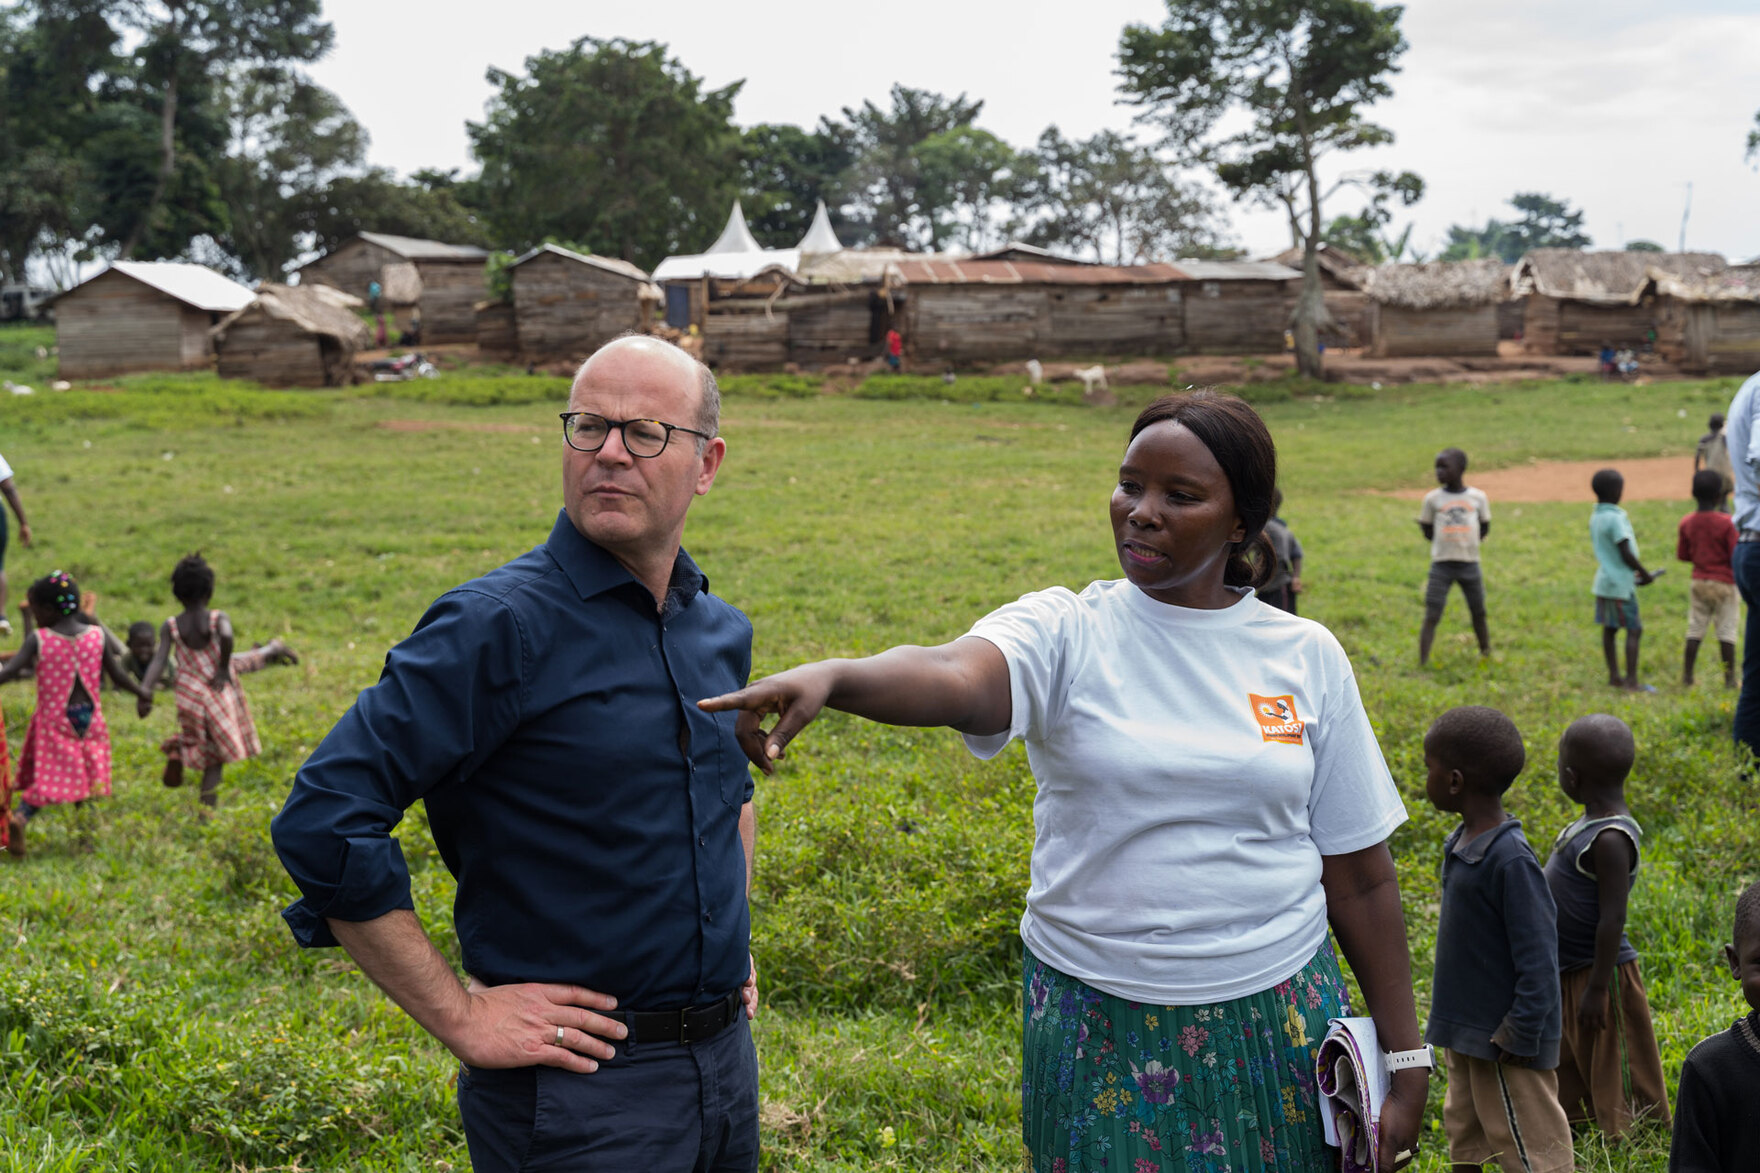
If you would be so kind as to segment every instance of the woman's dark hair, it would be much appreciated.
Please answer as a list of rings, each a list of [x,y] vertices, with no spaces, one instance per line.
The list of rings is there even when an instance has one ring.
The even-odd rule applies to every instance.
[[[215,578],[213,570],[198,552],[187,555],[178,562],[171,575],[170,582],[174,596],[186,606],[213,597]]]
[[[79,592],[77,583],[61,569],[32,582],[27,591],[27,599],[32,605],[64,617],[79,613]]]
[[[1263,530],[1272,513],[1276,481],[1276,450],[1268,429],[1256,412],[1240,398],[1205,390],[1160,397],[1145,407],[1131,427],[1131,441],[1147,428],[1163,422],[1177,422],[1195,435],[1206,446],[1224,472],[1234,497],[1235,509],[1245,529],[1243,540],[1232,549],[1224,570],[1224,585],[1261,587],[1272,577],[1276,567],[1275,553]]]

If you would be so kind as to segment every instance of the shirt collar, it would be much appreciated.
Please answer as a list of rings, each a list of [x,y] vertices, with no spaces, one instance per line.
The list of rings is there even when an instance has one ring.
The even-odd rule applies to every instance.
[[[1622,507],[1618,503],[1598,502],[1595,507],[1595,512],[1608,511],[1606,510],[1622,511]]]
[[[1445,850],[1469,864],[1476,864],[1484,858],[1493,844],[1511,830],[1521,828],[1520,820],[1512,816],[1496,827],[1462,843],[1463,826],[1457,826],[1445,845]]]
[[[565,510],[560,511],[546,544],[547,550],[583,600],[636,580],[611,554],[580,533]],[[681,548],[676,556],[664,608],[668,612],[687,606],[696,595],[708,591],[708,581],[689,555]]]

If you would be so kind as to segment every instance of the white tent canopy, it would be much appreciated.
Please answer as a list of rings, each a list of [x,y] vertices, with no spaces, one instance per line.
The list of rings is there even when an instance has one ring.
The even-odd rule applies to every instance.
[[[826,254],[840,251],[844,248],[831,226],[826,206],[821,198],[817,203],[815,214],[808,232],[796,247],[804,254]]]
[[[726,226],[718,239],[707,251],[706,255],[736,254],[762,251],[761,247],[749,231],[741,205],[736,198]]]
[[[736,199],[726,226],[717,241],[703,254],[671,256],[663,260],[652,274],[656,283],[712,277],[731,279],[749,278],[771,267],[780,267],[792,274],[800,268],[802,250],[798,248],[774,250],[762,248],[750,233],[740,204]]]

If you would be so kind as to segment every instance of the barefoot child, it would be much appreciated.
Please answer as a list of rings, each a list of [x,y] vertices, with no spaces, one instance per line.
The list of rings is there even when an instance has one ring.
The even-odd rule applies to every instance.
[[[1703,468],[1693,475],[1692,492],[1698,509],[1683,518],[1678,528],[1677,559],[1692,563],[1689,617],[1683,667],[1683,685],[1693,685],[1696,656],[1707,629],[1713,627],[1720,645],[1725,688],[1735,688],[1735,643],[1739,606],[1732,565],[1738,534],[1730,515],[1719,510],[1724,487],[1719,472]]]
[[[0,684],[17,678],[34,666],[39,697],[19,757],[15,804],[8,817],[7,851],[22,857],[26,826],[39,809],[50,804],[77,803],[111,793],[111,753],[107,726],[99,699],[99,677],[106,672],[118,687],[137,696],[137,710],[143,718],[151,709],[151,693],[123,672],[108,649],[103,628],[80,621],[78,587],[67,574],[57,571],[33,583],[26,594],[37,627],[0,671]]]
[[[1627,514],[1618,504],[1623,494],[1623,477],[1615,468],[1599,470],[1590,481],[1598,502],[1590,520],[1590,535],[1598,566],[1593,585],[1596,602],[1596,621],[1603,629],[1603,650],[1611,686],[1632,691],[1655,692],[1655,687],[1638,683],[1639,650],[1642,628],[1635,587],[1647,585],[1657,576],[1644,569],[1638,558],[1635,536]],[[1621,676],[1616,655],[1616,636],[1621,627],[1626,628],[1625,675]]]
[[[1425,614],[1420,635],[1420,666],[1426,664],[1451,585],[1458,582],[1469,612],[1482,657],[1491,654],[1479,547],[1490,531],[1491,513],[1485,492],[1465,486],[1463,480],[1468,457],[1460,448],[1448,448],[1436,455],[1433,472],[1440,486],[1425,496],[1417,522],[1426,540],[1431,542],[1431,564],[1425,594]]]
[[[1560,1103],[1571,1120],[1593,1119],[1609,1139],[1619,1140],[1637,1120],[1668,1126],[1669,1114],[1665,1081],[1637,953],[1625,935],[1628,897],[1639,867],[1641,831],[1624,801],[1624,784],[1636,756],[1630,727],[1612,715],[1596,714],[1573,721],[1559,741],[1558,783],[1566,796],[1584,808],[1583,814],[1559,833],[1544,871],[1556,907],[1563,1024],[1558,1080]]]
[[[252,757],[262,750],[238,677],[238,665],[233,656],[233,631],[227,613],[208,608],[214,592],[215,573],[198,552],[180,560],[171,576],[172,591],[185,610],[164,622],[157,650],[139,685],[150,693],[176,650],[176,697],[179,732],[162,745],[168,759],[163,780],[167,786],[181,785],[185,769],[201,771],[200,803],[215,808],[224,764]]]
[[[1424,739],[1427,797],[1438,810],[1460,815],[1461,823],[1445,840],[1431,1010],[1424,1040],[1447,1049],[1447,1089],[1443,1112],[1452,1163],[1475,1169],[1493,1160],[1512,1173],[1564,1173],[1574,1166],[1570,1127],[1556,1097],[1561,1015],[1555,909],[1539,864],[1516,819],[1504,812],[1502,797],[1526,763],[1520,732],[1502,712],[1479,705],[1449,709],[1433,724]]]
[[[1748,886],[1737,899],[1733,940],[1723,951],[1751,1012],[1735,1021],[1731,1029],[1703,1040],[1689,1053],[1682,1067],[1677,1096],[1677,1110],[1668,1167],[1669,1173],[1748,1173],[1755,1168],[1755,1155],[1760,1152],[1760,1071],[1760,881]]]

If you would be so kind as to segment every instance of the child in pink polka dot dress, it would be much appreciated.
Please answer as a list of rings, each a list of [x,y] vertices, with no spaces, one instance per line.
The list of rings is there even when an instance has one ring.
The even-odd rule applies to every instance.
[[[103,628],[79,620],[79,588],[65,572],[57,571],[33,583],[26,596],[38,628],[27,636],[19,652],[0,669],[1,684],[34,667],[39,697],[19,756],[15,804],[8,816],[7,852],[23,856],[25,827],[40,808],[111,794],[111,753],[108,730],[99,700],[100,673],[107,673],[118,687],[137,696],[137,710],[143,718],[151,709],[152,694],[124,672],[107,646]]]

